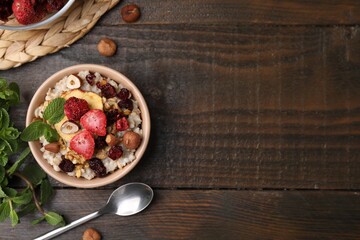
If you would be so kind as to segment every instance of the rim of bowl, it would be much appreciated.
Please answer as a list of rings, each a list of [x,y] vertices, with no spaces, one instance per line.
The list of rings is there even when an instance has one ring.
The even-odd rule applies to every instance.
[[[127,174],[135,167],[142,157],[147,147],[150,137],[151,124],[149,111],[146,103],[140,91],[133,82],[121,73],[105,66],[93,64],[79,64],[61,70],[51,75],[48,79],[44,81],[35,93],[29,105],[26,118],[26,126],[29,125],[34,117],[34,111],[42,102],[43,104],[47,92],[49,88],[53,88],[57,82],[61,80],[64,77],[78,72],[84,70],[88,70],[98,72],[103,76],[108,77],[117,82],[120,83],[129,89],[138,103],[141,113],[143,136],[142,142],[135,152],[135,159],[131,162],[121,169],[117,169],[113,172],[102,178],[97,177],[90,180],[83,178],[78,178],[68,175],[62,171],[58,172],[54,170],[53,166],[49,164],[47,160],[43,158],[43,154],[40,150],[41,145],[38,140],[29,142],[30,149],[36,161],[45,172],[58,181],[69,186],[81,188],[93,188],[107,185],[116,181],[123,177]]]
[[[27,25],[23,25],[15,26],[4,25],[0,24],[0,29],[9,30],[29,30],[34,29],[41,26],[45,25],[51,22],[59,17],[65,13],[72,5],[75,1],[76,0],[69,0],[61,9],[54,14],[49,17],[39,22]]]

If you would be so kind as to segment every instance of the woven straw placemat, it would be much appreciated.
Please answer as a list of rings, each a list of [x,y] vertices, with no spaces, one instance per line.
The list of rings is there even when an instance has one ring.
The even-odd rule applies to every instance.
[[[56,52],[65,47],[67,47],[82,37],[94,26],[101,16],[121,1],[119,0],[77,0],[69,10],[63,15],[50,24],[41,27],[37,29],[25,31],[18,31],[0,30],[0,70],[4,70],[19,66],[25,63],[33,61],[39,57],[47,55]]]

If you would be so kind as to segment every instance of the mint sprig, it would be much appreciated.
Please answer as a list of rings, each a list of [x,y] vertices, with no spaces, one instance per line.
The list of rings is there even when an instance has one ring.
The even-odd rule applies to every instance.
[[[55,129],[49,124],[55,124],[61,121],[65,115],[64,114],[64,109],[65,99],[61,98],[54,98],[45,109],[43,117],[48,123],[38,120],[33,122],[26,128],[24,130],[21,135],[21,140],[26,141],[33,141],[38,140],[43,135],[48,142],[55,142],[59,140],[59,136]]]
[[[23,168],[21,168],[29,155],[30,151],[29,147],[25,147],[19,136],[29,139],[35,139],[44,135],[46,139],[50,142],[58,140],[57,132],[48,123],[41,121],[34,122],[30,128],[24,131],[26,135],[20,135],[20,131],[14,127],[12,122],[8,113],[9,108],[19,103],[20,99],[19,86],[15,83],[7,84],[6,80],[0,78],[0,223],[9,218],[13,227],[19,222],[21,217],[32,212],[36,209],[42,214],[42,218],[52,225],[56,224],[60,225],[64,223],[62,216],[56,213],[49,211],[45,211],[42,206],[51,199],[53,192],[51,185],[42,169],[37,164],[28,164]],[[53,123],[62,117],[57,111],[61,111],[61,105],[64,100],[57,100],[53,103],[50,103],[47,107],[52,106],[47,111],[47,121]],[[13,185],[12,180],[16,177],[22,179],[28,186],[24,189],[17,189],[10,187]]]

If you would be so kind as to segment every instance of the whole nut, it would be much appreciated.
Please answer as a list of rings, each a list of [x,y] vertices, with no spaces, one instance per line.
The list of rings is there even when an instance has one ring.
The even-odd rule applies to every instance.
[[[44,146],[44,149],[51,152],[56,153],[58,153],[60,150],[60,144],[57,142],[52,142],[54,143],[50,143]]]
[[[80,79],[74,75],[70,75],[70,77],[69,75],[67,79],[66,86],[70,89],[75,89],[80,88],[81,84]]]
[[[97,48],[100,54],[104,56],[109,57],[114,55],[117,49],[117,47],[116,43],[112,40],[108,38],[102,38],[99,42],[97,46]]]
[[[125,133],[123,137],[123,143],[126,148],[131,149],[135,149],[140,145],[141,139],[140,135],[134,132],[130,131],[129,131]]]
[[[118,140],[113,134],[108,134],[105,139],[105,140],[108,145],[108,146],[112,146],[117,145],[115,144],[119,141]]]
[[[101,239],[101,235],[96,230],[92,228],[88,228],[88,229],[84,231],[82,238],[82,240],[99,240]]]
[[[125,5],[121,10],[121,15],[123,20],[128,23],[132,23],[137,21],[139,19],[140,15],[140,11],[139,7],[135,4]]]

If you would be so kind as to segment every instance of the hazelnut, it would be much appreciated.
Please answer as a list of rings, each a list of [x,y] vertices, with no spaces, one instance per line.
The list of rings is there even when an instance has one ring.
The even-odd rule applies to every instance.
[[[51,152],[56,153],[58,153],[60,150],[60,146],[58,142],[52,142],[54,143],[50,143],[44,146],[44,149]]]
[[[70,75],[70,77],[69,75],[67,79],[66,86],[70,89],[76,89],[80,88],[81,84],[80,79],[74,75]]]
[[[99,42],[97,46],[97,48],[100,54],[104,56],[109,57],[114,55],[117,49],[117,47],[116,43],[112,40],[108,38],[102,38]]]
[[[131,149],[135,149],[140,145],[141,139],[140,135],[134,132],[130,131],[129,131],[125,133],[123,137],[123,143],[126,148]]]
[[[75,133],[79,131],[79,126],[74,122],[69,120],[69,121],[64,122],[61,127],[61,132],[63,132],[65,134],[71,134]]]
[[[85,230],[82,237],[82,240],[99,240],[101,239],[101,235],[96,230],[92,228],[89,228]]]
[[[137,21],[139,19],[140,15],[140,11],[139,7],[135,4],[130,4],[123,7],[120,12],[123,20],[128,23],[132,23]]]
[[[110,146],[114,146],[117,142],[117,138],[112,134],[108,134],[105,139],[105,140],[109,147]]]

